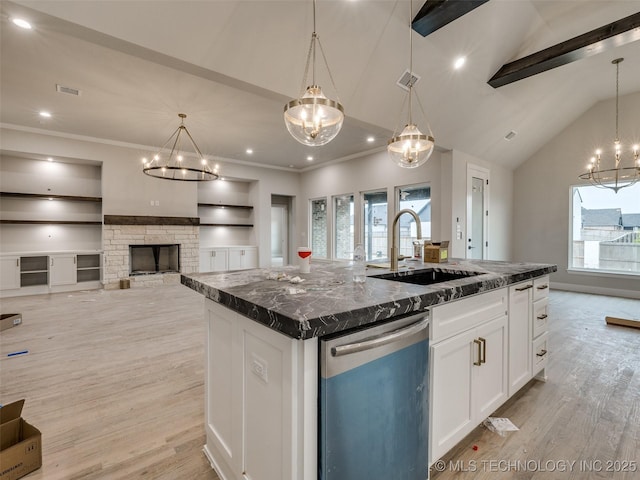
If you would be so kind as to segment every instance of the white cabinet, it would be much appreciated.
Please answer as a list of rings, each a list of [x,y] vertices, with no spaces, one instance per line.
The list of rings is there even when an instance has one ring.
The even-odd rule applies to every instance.
[[[200,272],[222,272],[228,270],[228,248],[209,248],[200,250]]]
[[[318,355],[317,338],[301,341],[290,338],[207,299],[205,303],[205,315],[207,327],[207,351],[205,371],[205,421],[206,443],[204,452],[221,478],[232,480],[258,479],[263,480],[317,480],[317,395]]]
[[[0,258],[0,290],[20,289],[20,256],[4,256]]]
[[[98,288],[102,286],[101,279],[101,254],[83,251],[77,252],[49,252],[45,254],[21,255],[4,255],[0,257],[2,280],[0,291],[0,297],[42,294],[76,290],[83,288]]]
[[[531,344],[532,340],[532,298],[533,280],[509,286],[509,396],[513,395],[532,378]]]
[[[430,390],[431,394],[430,417],[430,464],[442,456],[487,417],[507,399],[507,322],[507,289],[502,289],[433,308],[432,327],[441,334],[436,334],[437,341],[431,345],[431,371]],[[446,336],[444,331],[457,333]],[[460,333],[461,325],[468,327]]]
[[[77,283],[77,277],[76,254],[58,254],[49,256],[49,286],[70,285]]]
[[[257,247],[230,247],[228,254],[228,270],[236,270],[257,268],[258,264],[258,260]]]
[[[532,308],[533,316],[531,361],[532,363],[532,373],[538,380],[546,380],[546,376],[544,370],[547,364],[549,352],[548,345],[548,306],[549,276],[545,276],[533,280],[533,306]]]

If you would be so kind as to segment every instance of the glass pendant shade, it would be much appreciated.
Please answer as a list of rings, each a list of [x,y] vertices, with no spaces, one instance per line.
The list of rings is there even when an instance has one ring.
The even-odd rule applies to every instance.
[[[415,168],[421,166],[428,160],[432,153],[434,148],[434,138],[430,135],[426,135],[421,132],[415,124],[408,124],[399,135],[395,136],[389,140],[387,148],[390,158],[399,166],[405,168]]]
[[[323,94],[321,87],[315,85],[309,87],[301,98],[290,101],[285,107],[284,116],[286,126],[289,132],[298,142],[310,146],[320,146],[328,143],[335,138],[340,131],[344,120],[344,109],[339,102],[329,99]]]
[[[210,162],[204,157],[184,124],[185,114],[178,114],[182,122],[156,154],[149,159],[143,157],[143,172],[147,175],[163,179],[185,181],[210,181],[220,178],[216,166],[211,166]],[[195,156],[184,149],[185,143],[190,144],[190,150],[194,152]],[[166,147],[171,143],[171,151]]]
[[[401,133],[392,137],[388,142],[387,151],[392,161],[401,168],[416,168],[424,164],[430,157],[434,149],[435,142],[429,127],[429,134],[423,134],[412,120],[412,95],[415,82],[420,77],[415,77],[413,73],[412,10],[412,2],[409,2],[409,73],[412,78],[408,85],[408,121]]]

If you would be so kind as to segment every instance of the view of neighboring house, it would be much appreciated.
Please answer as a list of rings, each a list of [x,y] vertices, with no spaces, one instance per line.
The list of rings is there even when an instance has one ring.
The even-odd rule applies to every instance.
[[[581,207],[579,238],[574,237],[573,260],[573,267],[606,270],[620,270],[634,272],[640,271],[640,213],[623,214],[620,208],[588,209]]]

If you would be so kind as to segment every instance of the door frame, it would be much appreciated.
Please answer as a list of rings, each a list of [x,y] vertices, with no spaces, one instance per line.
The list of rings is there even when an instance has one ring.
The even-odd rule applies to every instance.
[[[480,178],[484,181],[483,198],[483,229],[482,260],[487,260],[489,250],[488,246],[489,240],[489,181],[490,171],[486,168],[471,164],[467,164],[466,208],[466,224],[465,247],[465,257],[470,259],[469,241],[472,230],[472,222],[473,218],[472,211],[472,196],[473,178]]]

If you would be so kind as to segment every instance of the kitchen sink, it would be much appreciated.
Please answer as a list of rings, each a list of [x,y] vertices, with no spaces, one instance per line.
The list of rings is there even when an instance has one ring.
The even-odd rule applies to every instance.
[[[374,278],[423,285],[428,285],[448,281],[466,278],[481,274],[478,272],[471,272],[457,271],[453,272],[431,269],[425,269],[423,270],[413,270],[394,273],[388,273],[370,276]]]

